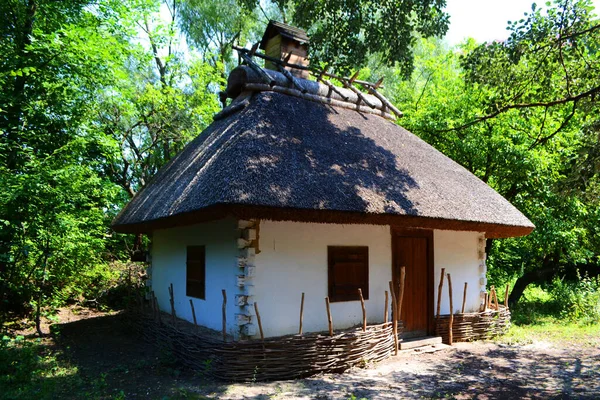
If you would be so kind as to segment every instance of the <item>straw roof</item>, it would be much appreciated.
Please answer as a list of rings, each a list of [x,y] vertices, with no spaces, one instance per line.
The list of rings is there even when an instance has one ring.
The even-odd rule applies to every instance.
[[[259,87],[252,83],[252,74],[247,70],[231,81],[228,90],[240,95],[208,128],[158,173],[154,179],[130,201],[113,222],[115,230],[123,232],[148,232],[156,229],[200,222],[232,215],[236,217],[321,222],[385,224],[420,228],[483,231],[490,237],[522,236],[530,233],[534,226],[522,213],[481,180],[422,140],[393,122],[378,115],[323,103],[299,91],[297,96],[287,94],[278,86],[256,91],[247,91],[248,87]]]

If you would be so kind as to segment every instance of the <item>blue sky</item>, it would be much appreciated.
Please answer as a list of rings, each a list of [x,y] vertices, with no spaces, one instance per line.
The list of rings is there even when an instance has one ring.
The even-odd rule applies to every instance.
[[[521,19],[525,12],[531,11],[531,5],[534,1],[530,0],[447,0],[447,11],[450,15],[450,27],[445,39],[452,45],[459,43],[467,37],[472,37],[479,41],[505,40],[508,36],[506,29],[508,20],[515,21]],[[600,0],[594,0],[593,3],[596,8],[596,14],[599,14]],[[536,1],[537,6],[545,5],[546,0]]]

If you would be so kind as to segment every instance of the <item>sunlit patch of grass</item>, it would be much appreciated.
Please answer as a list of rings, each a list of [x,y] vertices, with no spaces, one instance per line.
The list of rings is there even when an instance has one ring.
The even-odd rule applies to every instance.
[[[497,339],[498,342],[509,344],[530,344],[536,342],[544,341],[556,344],[596,346],[600,345],[600,324],[588,324],[584,321],[568,321],[560,317],[562,306],[551,294],[539,287],[529,286],[526,290],[519,305],[511,310],[512,316],[512,325],[508,333]]]
[[[546,322],[540,322],[534,325],[512,325],[508,333],[498,338],[498,342],[509,344],[528,344],[541,341],[545,341],[557,344],[573,345],[600,346],[600,325],[585,325],[577,323],[566,323],[558,321],[553,318],[548,318]]]

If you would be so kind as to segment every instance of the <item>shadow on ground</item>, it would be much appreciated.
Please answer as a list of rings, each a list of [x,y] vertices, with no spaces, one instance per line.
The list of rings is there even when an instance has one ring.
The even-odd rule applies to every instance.
[[[502,346],[491,343],[460,344],[453,349],[436,353],[394,357],[369,368],[352,370],[342,374],[328,374],[300,380],[290,381],[241,384],[224,384],[179,368],[177,361],[141,340],[128,324],[127,315],[120,314],[79,320],[54,326],[55,345],[75,369],[76,375],[53,379],[61,398],[182,399],[335,399],[390,399],[413,398],[498,399],[514,398],[593,399],[600,398],[600,350],[596,348],[563,348],[520,346]]]

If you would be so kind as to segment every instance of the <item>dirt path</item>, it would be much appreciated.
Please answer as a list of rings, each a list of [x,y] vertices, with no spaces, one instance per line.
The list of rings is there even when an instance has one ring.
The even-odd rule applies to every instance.
[[[358,369],[339,375],[324,375],[302,380],[250,385],[231,385],[217,398],[228,399],[265,399],[269,398],[312,399],[349,399],[454,398],[458,399],[557,398],[600,399],[600,353],[598,349],[580,349],[574,348],[558,349],[546,343],[524,346],[503,346],[492,343],[458,343],[454,348],[433,354],[416,354],[391,358],[369,369]]]
[[[562,345],[542,342],[524,346],[510,346],[493,343],[460,343],[450,349],[430,354],[414,354],[395,357],[365,369],[355,369],[342,374],[327,374],[301,380],[250,384],[224,384],[208,380],[191,372],[181,371],[174,360],[145,343],[125,328],[125,315],[89,315],[95,318],[71,318],[58,325],[57,346],[63,350],[70,363],[76,366],[83,381],[95,382],[100,375],[105,383],[107,398],[121,392],[126,399],[150,398],[157,399],[350,399],[454,398],[458,399],[559,398],[600,399],[600,349],[597,343]]]

